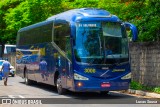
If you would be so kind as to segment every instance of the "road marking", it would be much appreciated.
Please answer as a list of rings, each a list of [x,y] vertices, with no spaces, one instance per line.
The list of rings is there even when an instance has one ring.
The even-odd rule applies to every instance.
[[[9,98],[26,98],[21,95],[8,95]]]
[[[8,98],[8,96],[0,96],[0,98]]]

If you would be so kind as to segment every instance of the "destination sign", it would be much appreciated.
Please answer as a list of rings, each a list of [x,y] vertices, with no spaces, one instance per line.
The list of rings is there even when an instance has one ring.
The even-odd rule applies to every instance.
[[[97,27],[97,24],[77,24],[78,27]]]

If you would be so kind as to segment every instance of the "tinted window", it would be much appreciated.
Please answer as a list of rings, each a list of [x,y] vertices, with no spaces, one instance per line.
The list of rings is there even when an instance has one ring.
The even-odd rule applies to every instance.
[[[59,46],[60,50],[61,48],[64,52],[66,47],[67,38],[69,38],[70,32],[70,28],[68,23],[66,22],[61,23],[63,22],[58,22],[54,24],[54,42]]]
[[[52,40],[52,30],[53,22],[49,22],[51,23],[47,23],[37,27],[24,31],[19,33],[17,38],[18,42],[17,44],[20,45],[35,44],[49,42],[53,41]]]

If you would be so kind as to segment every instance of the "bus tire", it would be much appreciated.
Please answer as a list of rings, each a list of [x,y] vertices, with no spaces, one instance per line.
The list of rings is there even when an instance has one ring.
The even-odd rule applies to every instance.
[[[59,95],[62,95],[66,93],[66,89],[62,88],[61,76],[59,75],[56,81],[57,90]]]
[[[103,95],[108,95],[109,91],[100,91],[100,94]]]
[[[24,77],[24,81],[26,85],[31,85],[32,81],[29,79],[28,78],[28,73],[25,72],[24,75],[25,73]]]

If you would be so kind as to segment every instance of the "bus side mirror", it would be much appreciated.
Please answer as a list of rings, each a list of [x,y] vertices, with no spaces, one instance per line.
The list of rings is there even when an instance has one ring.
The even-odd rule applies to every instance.
[[[126,22],[125,21],[125,26],[128,31],[128,29],[131,30],[132,34],[132,41],[136,41],[138,38],[138,32],[136,26],[130,23]]]

